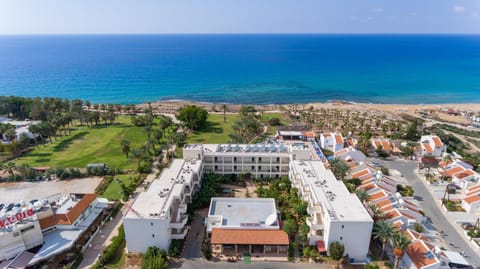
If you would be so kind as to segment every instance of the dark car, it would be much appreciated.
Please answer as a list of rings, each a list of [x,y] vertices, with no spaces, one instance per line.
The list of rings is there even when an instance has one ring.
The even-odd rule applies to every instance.
[[[2,203],[1,205],[0,203],[0,210],[2,210],[5,206],[6,205]]]
[[[9,211],[16,205],[14,203],[11,203],[7,206],[7,210],[5,211]]]
[[[30,204],[34,204],[34,203],[38,202],[38,199],[34,199],[29,201]]]
[[[462,222],[461,227],[466,230],[471,230],[475,229],[475,225],[474,225],[471,223],[463,223]]]

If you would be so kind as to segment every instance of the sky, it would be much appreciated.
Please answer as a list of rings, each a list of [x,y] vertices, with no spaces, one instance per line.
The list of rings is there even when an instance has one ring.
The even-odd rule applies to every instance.
[[[162,33],[169,34],[194,33],[443,33],[447,34],[480,33],[480,0],[0,0],[0,35],[29,34],[121,34]]]

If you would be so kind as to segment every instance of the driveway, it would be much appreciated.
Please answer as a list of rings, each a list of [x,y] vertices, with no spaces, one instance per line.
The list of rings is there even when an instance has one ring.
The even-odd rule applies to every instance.
[[[452,224],[446,216],[444,211],[442,210],[437,202],[438,198],[433,197],[425,180],[420,178],[416,172],[418,169],[418,164],[416,161],[404,160],[386,161],[380,160],[379,162],[390,169],[394,169],[403,174],[415,191],[415,196],[424,212],[431,221],[431,225],[438,231],[443,230],[445,235],[446,242],[445,247],[451,250],[460,252],[464,251],[466,255],[466,260],[470,262],[473,267],[480,266],[480,257],[476,251],[472,247],[472,246],[459,232],[461,228],[456,224]],[[449,245],[452,241],[455,245],[455,248]]]
[[[208,209],[203,209],[195,212],[194,216],[189,233],[188,233],[185,241],[185,245],[183,253],[182,258],[191,260],[195,260],[195,261],[203,259],[203,255],[201,251],[202,242],[204,235],[205,228],[204,223],[204,219],[207,215]]]

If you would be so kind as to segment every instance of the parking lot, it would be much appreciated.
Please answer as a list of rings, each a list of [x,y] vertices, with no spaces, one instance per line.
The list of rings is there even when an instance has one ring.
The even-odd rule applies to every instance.
[[[33,199],[39,199],[59,193],[63,193],[66,194],[74,192],[79,193],[89,193],[93,192],[102,179],[101,177],[89,177],[91,178],[74,179],[70,180],[58,181],[23,182],[0,183],[0,203],[8,204],[11,203],[18,203],[20,200],[29,201]]]

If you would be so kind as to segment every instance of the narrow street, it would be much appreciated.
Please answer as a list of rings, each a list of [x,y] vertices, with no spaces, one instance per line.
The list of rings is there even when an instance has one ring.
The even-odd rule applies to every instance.
[[[446,243],[444,247],[451,250],[460,252],[464,250],[466,260],[470,262],[475,267],[480,266],[480,257],[477,250],[474,249],[470,242],[467,242],[465,238],[459,233],[460,226],[456,227],[448,219],[433,196],[427,188],[426,181],[420,178],[416,171],[418,171],[418,164],[416,161],[404,160],[386,161],[380,160],[379,162],[390,169],[398,170],[408,181],[415,191],[415,198],[419,203],[422,210],[431,221],[431,225],[438,231],[444,231]],[[448,244],[453,243],[456,245],[453,247]]]

